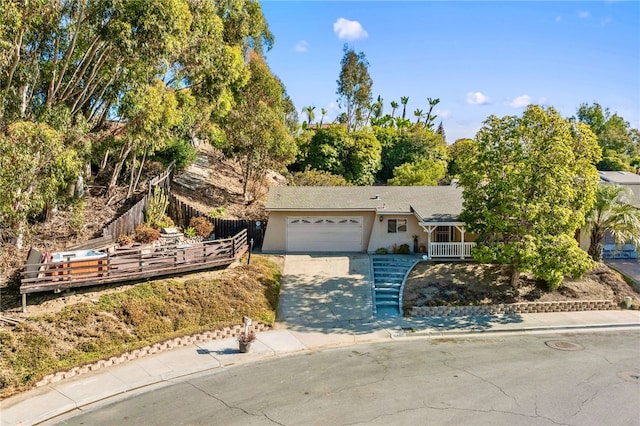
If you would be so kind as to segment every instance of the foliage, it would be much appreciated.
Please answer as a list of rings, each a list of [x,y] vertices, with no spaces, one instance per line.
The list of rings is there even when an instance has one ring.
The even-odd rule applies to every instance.
[[[212,223],[208,219],[204,217],[195,217],[195,216],[190,219],[189,226],[194,229],[197,235],[204,238],[208,238],[212,233],[214,231],[214,227]]]
[[[386,181],[393,177],[395,168],[406,163],[417,163],[425,159],[433,160],[441,163],[445,167],[447,159],[447,148],[442,136],[419,126],[415,126],[407,130],[405,129],[400,130],[391,128],[373,128],[376,136],[380,142],[382,148],[381,155],[381,169],[377,175],[378,181]]]
[[[295,158],[295,146],[284,122],[285,112],[283,102],[286,96],[285,90],[280,80],[275,77],[262,57],[255,52],[250,52],[248,65],[250,72],[250,77],[245,87],[239,88],[235,94],[236,102],[235,108],[225,117],[223,125],[229,144],[227,153],[239,156],[244,169],[243,183],[243,196],[247,199],[248,191],[248,185],[250,181],[261,182],[267,169],[276,169],[292,162]]]
[[[201,275],[193,279],[158,280],[130,286],[125,291],[101,295],[97,303],[80,303],[66,307],[63,311],[43,317],[33,317],[16,327],[0,329],[0,384],[0,397],[4,398],[31,387],[45,375],[93,362],[177,337],[241,324],[243,315],[247,315],[262,323],[273,324],[277,310],[280,281],[279,267],[262,256],[253,254],[250,265],[242,264],[235,268],[223,271],[221,275]]]
[[[603,159],[597,164],[598,170],[631,170],[631,162],[634,157],[640,153],[640,147],[636,139],[637,129],[631,129],[629,123],[616,113],[612,114],[608,108],[603,109],[601,105],[595,102],[591,105],[585,103],[580,105],[577,112],[577,119],[581,122],[587,124],[598,138],[598,142],[603,151]]]
[[[226,209],[225,208],[220,206],[213,209],[209,212],[208,216],[210,219],[214,219],[223,217],[226,213]]]
[[[190,226],[183,230],[185,237],[189,238],[193,238],[197,236],[197,232],[195,228]]]
[[[338,88],[336,93],[339,95],[338,102],[339,106],[346,108],[346,124],[349,131],[361,128],[365,123],[365,111],[369,109],[372,97],[371,90],[373,83],[368,71],[369,64],[363,52],[356,54],[354,50],[345,44],[343,47],[343,57],[341,61],[341,69],[338,81],[337,79]]]
[[[447,173],[450,178],[454,178],[458,177],[465,166],[465,159],[474,158],[477,147],[476,140],[462,138],[457,140],[451,145],[447,147],[449,158]]]
[[[152,242],[158,240],[160,235],[160,230],[156,228],[151,227],[148,225],[138,225],[134,231],[134,237],[135,241],[143,244],[147,244]]]
[[[408,244],[404,243],[399,245],[393,244],[392,249],[394,254],[409,254],[410,252],[410,248]]]
[[[163,227],[164,223],[163,224],[166,214],[166,210],[169,204],[169,200],[168,196],[162,188],[158,186],[156,186],[153,193],[149,199],[147,209],[145,212],[145,224],[150,227],[155,228]]]
[[[71,211],[71,215],[70,224],[72,229],[76,236],[81,234],[84,227],[86,223],[85,212],[85,204],[84,199],[79,199],[74,202],[70,207]]]
[[[375,174],[380,166],[380,144],[372,133],[367,131],[354,131],[349,134],[344,126],[333,126],[328,128],[317,131],[311,140],[307,157],[307,165],[312,169],[327,172],[331,174],[343,176],[348,183],[359,185],[369,185],[373,183]]]
[[[584,222],[584,216],[594,203],[598,177],[594,164],[599,160],[600,152],[595,136],[585,124],[572,122],[563,118],[552,108],[545,109],[531,104],[521,117],[509,116],[501,118],[490,116],[477,135],[477,149],[474,156],[465,159],[459,180],[463,187],[464,207],[461,218],[467,225],[469,231],[479,234],[473,257],[481,261],[512,265],[512,284],[516,285],[520,271],[532,271],[536,277],[546,280],[550,288],[558,287],[563,276],[579,276],[593,265],[584,252],[580,251],[573,237],[576,231]]]
[[[197,152],[190,142],[183,139],[171,138],[162,149],[154,153],[152,157],[153,160],[160,161],[166,168],[173,162],[175,163],[175,167],[177,171],[183,170],[197,158]]]
[[[332,174],[328,172],[324,171],[307,168],[304,172],[294,172],[287,176],[289,186],[348,186],[351,184],[345,180],[344,177]]]
[[[128,246],[132,245],[135,241],[135,235],[129,234],[124,234],[120,236],[119,236],[117,241],[118,245],[123,246]]]
[[[384,247],[381,247],[375,250],[376,255],[377,254],[388,254],[388,249]]]
[[[0,202],[0,221],[17,230],[22,229],[29,218],[40,214],[47,205],[54,206],[56,202],[64,197],[63,191],[68,181],[77,178],[81,164],[74,150],[64,147],[62,135],[46,124],[27,122],[17,122],[8,127],[5,133],[0,134]]]
[[[416,163],[406,163],[395,168],[394,171],[394,177],[388,181],[388,185],[397,186],[437,186],[439,181],[445,177],[445,168],[441,162],[429,159],[424,159]]]
[[[256,334],[253,330],[250,330],[246,333],[243,331],[238,335],[237,340],[242,343],[249,343],[255,341],[257,337]]]
[[[618,244],[630,243],[640,245],[640,210],[631,204],[631,191],[621,186],[600,183],[596,193],[596,202],[586,216],[586,225],[585,230],[590,234],[590,243],[588,251],[593,260],[598,261],[602,259],[603,240],[606,234],[610,233]]]

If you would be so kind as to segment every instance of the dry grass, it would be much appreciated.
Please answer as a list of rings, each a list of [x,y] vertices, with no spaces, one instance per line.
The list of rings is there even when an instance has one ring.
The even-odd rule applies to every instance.
[[[223,272],[201,273],[189,278],[160,280],[120,287],[92,299],[86,299],[31,318],[16,327],[0,326],[0,399],[29,388],[43,376],[79,365],[118,355],[125,352],[176,337],[241,324],[243,316],[248,316],[258,322],[274,324],[277,309],[280,281],[280,267],[266,258],[254,254],[250,265],[240,264]]]
[[[412,306],[442,306],[494,304],[533,301],[589,300],[611,300],[620,305],[626,296],[631,296],[637,308],[640,303],[640,296],[617,272],[602,264],[578,280],[567,280],[555,291],[549,292],[544,284],[523,273],[517,287],[510,286],[509,268],[502,266],[460,262],[456,263],[439,263],[421,262],[414,268],[406,282],[403,298],[404,312],[409,314]]]

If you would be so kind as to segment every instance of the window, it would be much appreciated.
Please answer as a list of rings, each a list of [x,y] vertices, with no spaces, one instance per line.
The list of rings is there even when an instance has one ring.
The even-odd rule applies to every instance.
[[[405,219],[389,219],[388,222],[388,233],[408,232],[407,231],[407,220]]]

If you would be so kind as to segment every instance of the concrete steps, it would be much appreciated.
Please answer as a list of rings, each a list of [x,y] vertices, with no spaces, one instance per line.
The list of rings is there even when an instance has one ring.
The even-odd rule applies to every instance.
[[[377,317],[395,317],[402,315],[402,297],[401,293],[406,276],[413,267],[420,259],[415,257],[403,255],[380,255],[371,257],[374,286],[374,299],[375,313]]]

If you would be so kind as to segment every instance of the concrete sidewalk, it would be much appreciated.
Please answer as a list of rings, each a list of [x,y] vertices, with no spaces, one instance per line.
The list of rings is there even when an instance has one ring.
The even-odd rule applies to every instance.
[[[193,374],[211,373],[253,362],[328,348],[377,341],[401,341],[411,338],[433,339],[460,336],[470,337],[498,333],[546,333],[616,328],[640,330],[640,311],[599,311],[458,317],[454,318],[438,317],[420,319],[394,318],[382,320],[319,323],[293,327],[278,326],[273,330],[259,333],[249,353],[244,354],[238,353],[238,345],[234,338],[210,341],[155,354],[35,389],[0,402],[0,426],[8,426],[37,424],[96,402],[112,398],[125,398],[129,395],[152,390]]]

